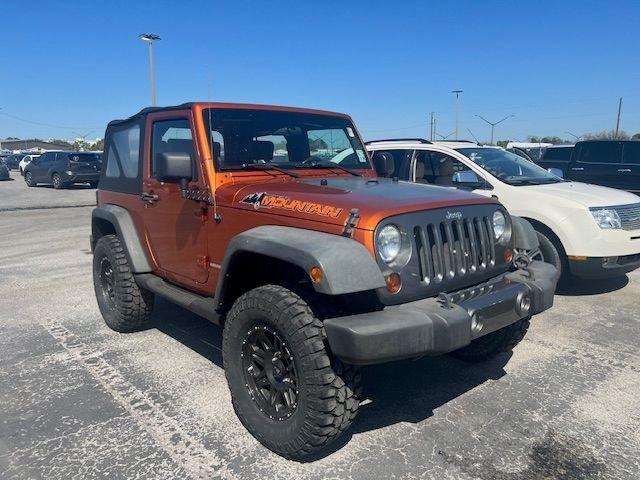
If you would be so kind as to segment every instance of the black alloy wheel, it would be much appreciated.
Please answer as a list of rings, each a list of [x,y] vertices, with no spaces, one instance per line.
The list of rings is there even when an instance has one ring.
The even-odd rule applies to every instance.
[[[294,359],[286,344],[275,331],[264,325],[256,325],[248,333],[243,343],[241,357],[245,380],[250,395],[260,410],[271,419],[281,421],[287,419],[295,412],[299,393],[298,388],[298,379]]]

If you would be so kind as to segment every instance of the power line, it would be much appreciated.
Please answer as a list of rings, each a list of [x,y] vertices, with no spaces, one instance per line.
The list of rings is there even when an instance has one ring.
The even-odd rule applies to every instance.
[[[0,114],[9,118],[33,125],[44,126],[52,128],[66,129],[71,130],[80,130],[97,129],[104,128],[104,126],[98,127],[76,126],[66,126],[34,121],[13,115],[4,112],[0,112]]]

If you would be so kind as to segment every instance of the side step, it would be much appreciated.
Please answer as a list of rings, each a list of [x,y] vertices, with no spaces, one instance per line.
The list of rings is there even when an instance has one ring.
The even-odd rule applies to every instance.
[[[139,274],[134,276],[136,282],[140,287],[150,291],[194,313],[207,319],[216,324],[220,324],[220,316],[216,310],[217,304],[213,297],[206,297],[199,295],[177,286],[168,283],[158,276],[151,274]]]

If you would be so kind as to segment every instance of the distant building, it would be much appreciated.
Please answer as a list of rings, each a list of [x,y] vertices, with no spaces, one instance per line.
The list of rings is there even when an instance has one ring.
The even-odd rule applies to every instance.
[[[49,142],[35,139],[17,140],[0,140],[0,148],[3,150],[10,150],[14,152],[28,151],[40,152],[54,150],[69,150],[73,148],[70,144]]]

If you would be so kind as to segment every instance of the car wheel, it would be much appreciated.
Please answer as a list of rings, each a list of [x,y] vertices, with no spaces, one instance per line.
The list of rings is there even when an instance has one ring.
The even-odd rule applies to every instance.
[[[351,423],[356,415],[359,404],[360,375],[358,369],[332,358],[326,348],[322,323],[313,313],[308,304],[293,292],[281,286],[268,285],[255,288],[238,298],[227,316],[223,336],[223,360],[233,405],[237,416],[250,433],[270,450],[287,458],[300,459],[310,456],[336,439]]]
[[[37,184],[38,183],[34,182],[33,177],[31,172],[26,172],[24,176],[25,182],[28,187],[35,187]]]
[[[52,174],[52,184],[55,190],[56,189],[62,189],[64,186],[61,176],[57,173]]]
[[[487,361],[503,353],[511,351],[524,337],[530,325],[530,318],[524,318],[513,324],[474,340],[467,346],[453,352],[450,355],[461,360],[474,363]]]
[[[90,187],[93,188],[97,188],[98,184],[98,182],[96,181],[91,181],[93,182],[89,182]]]
[[[21,176],[24,176],[24,173],[22,168],[20,166],[19,171]]]
[[[154,298],[153,293],[139,287],[135,281],[119,238],[114,235],[106,235],[99,239],[94,249],[93,264],[93,282],[98,305],[106,324],[112,329],[119,332],[130,332],[143,329],[148,326],[153,308]]]
[[[560,252],[560,250],[550,238],[546,234],[536,230],[539,242],[539,256],[534,256],[534,258],[553,265],[557,269],[559,277],[562,280],[566,279],[569,270],[565,266],[565,260]]]

